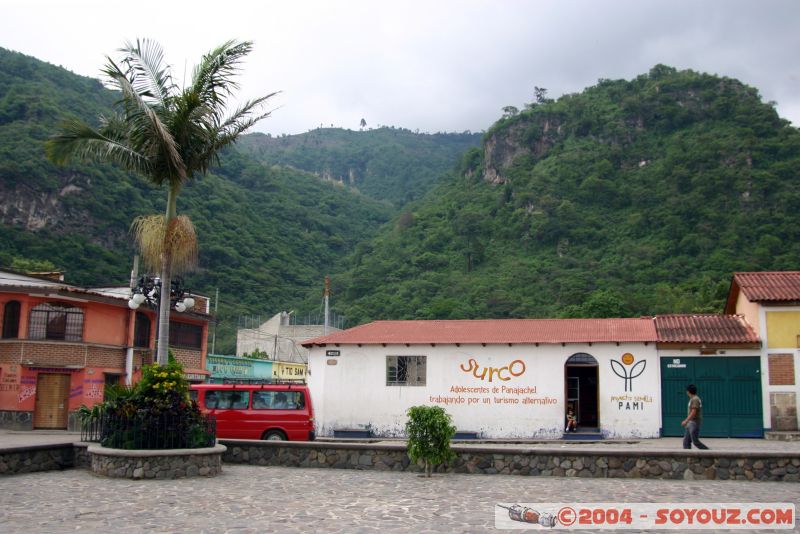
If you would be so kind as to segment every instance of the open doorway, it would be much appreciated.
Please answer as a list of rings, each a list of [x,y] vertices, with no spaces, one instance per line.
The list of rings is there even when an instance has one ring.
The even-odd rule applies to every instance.
[[[565,362],[565,381],[567,409],[572,408],[577,418],[578,427],[585,429],[598,427],[599,420],[598,413],[598,361],[590,355],[585,353],[576,353]]]

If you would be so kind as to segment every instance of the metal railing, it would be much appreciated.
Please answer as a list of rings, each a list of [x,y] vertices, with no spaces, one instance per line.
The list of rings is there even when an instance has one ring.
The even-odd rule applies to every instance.
[[[171,449],[213,447],[216,441],[216,418],[208,416],[194,417],[172,414],[163,414],[155,415],[136,412],[131,417],[105,413],[98,418],[83,422],[81,426],[81,441],[98,442],[105,447],[123,449]]]

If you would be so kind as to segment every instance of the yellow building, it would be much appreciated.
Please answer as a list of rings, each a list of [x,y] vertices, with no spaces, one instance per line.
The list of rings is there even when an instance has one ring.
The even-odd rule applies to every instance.
[[[800,355],[800,271],[756,272],[735,273],[731,284],[725,312],[729,314],[742,314],[762,340],[761,356],[762,380],[762,389],[765,393],[764,400],[765,427],[775,431],[798,431],[798,399],[800,395],[800,382],[798,375]]]

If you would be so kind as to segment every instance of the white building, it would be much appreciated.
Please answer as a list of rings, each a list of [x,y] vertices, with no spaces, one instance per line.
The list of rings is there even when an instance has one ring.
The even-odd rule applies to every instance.
[[[696,379],[702,395],[707,387],[711,407],[704,423],[711,431],[702,435],[763,435],[758,357],[759,340],[741,316],[703,315],[679,315],[632,319],[488,320],[450,321],[379,321],[305,342],[310,351],[308,381],[314,403],[318,436],[332,436],[338,429],[368,429],[376,436],[402,436],[408,407],[419,405],[443,405],[460,431],[477,433],[480,438],[559,438],[563,436],[567,408],[575,410],[580,430],[610,438],[650,438],[681,433],[680,421],[686,412],[685,385]]]
[[[569,319],[561,320],[395,321],[375,322],[309,341],[309,385],[315,406],[318,436],[331,436],[336,428],[368,428],[377,436],[402,436],[408,408],[415,405],[441,405],[451,414],[458,430],[476,432],[483,438],[559,438],[563,435],[566,408],[573,407],[582,429],[595,429],[606,438],[659,437],[660,424],[659,365],[656,345],[657,337],[652,319]]]

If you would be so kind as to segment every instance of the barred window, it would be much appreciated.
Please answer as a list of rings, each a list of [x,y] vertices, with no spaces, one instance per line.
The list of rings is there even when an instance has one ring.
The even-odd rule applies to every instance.
[[[386,363],[386,382],[387,386],[405,385],[408,386],[426,386],[426,356],[387,356]]]
[[[35,340],[45,339],[49,340],[82,341],[84,314],[82,309],[66,303],[58,302],[50,302],[37,305],[30,312],[29,338]]]
[[[202,349],[202,326],[193,324],[177,322],[170,322],[169,341],[170,346],[194,349]]]
[[[134,347],[140,347],[149,348],[150,344],[151,330],[151,320],[146,313],[137,312],[135,316],[134,341]]]

